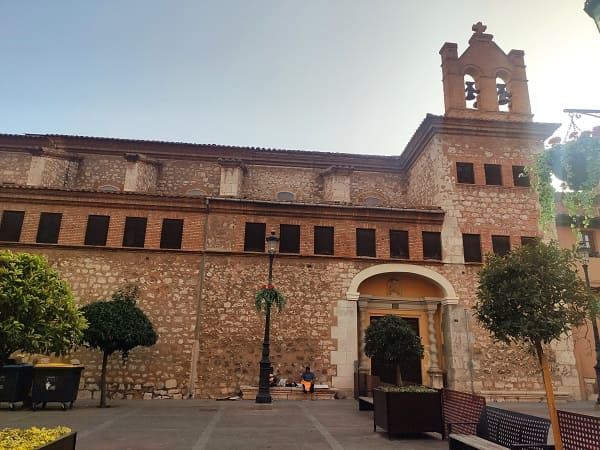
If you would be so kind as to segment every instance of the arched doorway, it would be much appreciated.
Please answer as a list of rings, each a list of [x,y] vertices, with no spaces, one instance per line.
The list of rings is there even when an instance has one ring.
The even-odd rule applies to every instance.
[[[443,386],[443,373],[442,310],[444,306],[457,303],[458,299],[452,286],[446,278],[431,269],[409,264],[383,264],[370,267],[358,273],[352,280],[347,291],[345,300],[339,302],[336,309],[337,325],[332,328],[332,337],[337,339],[338,347],[331,355],[332,360],[337,366],[337,373],[332,381],[337,388],[355,388],[355,373],[372,375],[371,360],[364,355],[364,331],[372,319],[387,314],[394,314],[410,319],[418,330],[425,348],[425,355],[418,370],[423,384],[438,387]]]

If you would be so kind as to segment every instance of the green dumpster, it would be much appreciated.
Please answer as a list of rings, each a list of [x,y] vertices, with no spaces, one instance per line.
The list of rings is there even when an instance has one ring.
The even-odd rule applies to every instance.
[[[61,403],[61,409],[72,408],[77,396],[81,374],[84,367],[80,365],[76,365],[56,363],[36,364],[33,369],[33,380],[31,396],[32,404],[32,409],[36,409],[41,404],[44,409],[48,402],[56,402]]]
[[[25,402],[29,394],[32,383],[33,368],[32,364],[7,364],[0,367],[0,402],[8,402],[11,410],[15,410],[15,403],[21,402]]]

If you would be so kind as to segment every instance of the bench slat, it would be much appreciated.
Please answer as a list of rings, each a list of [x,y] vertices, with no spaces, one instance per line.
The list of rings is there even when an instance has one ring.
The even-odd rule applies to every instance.
[[[449,435],[449,447],[451,450],[456,447],[453,445],[453,441],[457,441],[467,445],[474,449],[485,450],[508,450],[508,448],[484,439],[474,435],[469,435],[453,434],[453,433]]]

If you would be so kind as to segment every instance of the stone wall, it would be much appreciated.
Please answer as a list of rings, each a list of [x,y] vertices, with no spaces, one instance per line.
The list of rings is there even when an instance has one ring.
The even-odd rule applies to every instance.
[[[17,152],[7,151],[0,148],[0,183],[26,184],[31,163],[31,154],[27,152]]]
[[[126,161],[123,157],[114,156],[86,155],[79,165],[75,186],[76,189],[95,189],[100,186],[105,185],[113,185],[122,189],[125,181]]]
[[[42,185],[46,187],[59,188],[64,187],[67,182],[67,178],[69,165],[69,160],[64,158],[50,157],[44,157],[46,161],[42,178]]]
[[[294,202],[303,202],[316,203],[321,202],[322,195],[318,179],[319,171],[314,169],[281,167],[259,166],[249,165],[248,172],[244,178],[242,189],[242,196],[245,197],[259,200],[276,201],[278,192],[291,192],[294,196]]]
[[[185,195],[189,190],[198,189],[203,190],[207,196],[217,196],[219,192],[220,174],[220,168],[218,164],[205,162],[178,160],[161,160],[161,168],[157,188],[157,192],[162,194],[177,195]]]

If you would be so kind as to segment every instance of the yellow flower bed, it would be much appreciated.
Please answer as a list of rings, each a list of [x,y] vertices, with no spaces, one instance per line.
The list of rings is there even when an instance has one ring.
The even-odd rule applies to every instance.
[[[70,428],[62,426],[52,428],[44,428],[32,427],[28,429],[11,429],[9,428],[0,430],[0,449],[5,450],[33,450],[41,446],[56,440],[60,437],[71,432]]]

